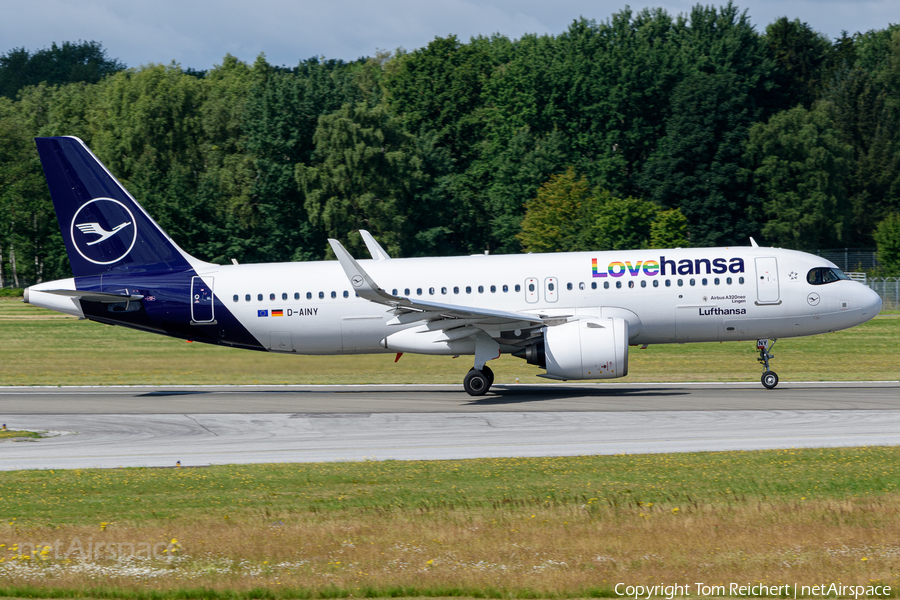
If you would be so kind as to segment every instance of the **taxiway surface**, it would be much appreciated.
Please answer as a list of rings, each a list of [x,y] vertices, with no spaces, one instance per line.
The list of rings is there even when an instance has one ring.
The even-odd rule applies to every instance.
[[[892,445],[900,443],[900,382],[854,383],[783,383],[775,390],[765,390],[758,384],[586,384],[495,386],[488,397],[470,398],[457,386],[343,386],[0,388],[0,421],[13,429],[48,431],[54,436],[38,440],[0,443],[0,469],[67,468],[193,465],[238,463],[392,459],[453,459],[502,456],[532,456],[728,450],[819,446]]]

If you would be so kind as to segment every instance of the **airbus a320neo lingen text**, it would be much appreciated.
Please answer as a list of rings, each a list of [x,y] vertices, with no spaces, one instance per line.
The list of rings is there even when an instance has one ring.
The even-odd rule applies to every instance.
[[[769,369],[770,343],[779,338],[813,335],[852,327],[873,318],[882,308],[879,296],[823,258],[795,251],[758,247],[740,247],[394,259],[366,231],[360,232],[373,259],[356,261],[337,240],[329,240],[338,261],[217,266],[197,259],[181,250],[79,139],[72,137],[37,138],[36,142],[75,277],[38,284],[25,290],[25,302],[87,319],[212,344],[270,352],[303,354],[414,353],[441,355],[474,355],[474,364],[463,380],[470,395],[483,395],[493,384],[493,373],[486,363],[507,352],[547,371],[540,376],[558,380],[609,379],[627,376],[629,346],[673,343],[756,340],[764,387],[775,388],[779,377]]]

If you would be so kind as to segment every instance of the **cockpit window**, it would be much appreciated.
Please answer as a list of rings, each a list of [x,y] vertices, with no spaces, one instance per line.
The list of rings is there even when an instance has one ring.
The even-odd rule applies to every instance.
[[[849,277],[837,268],[821,267],[812,269],[808,272],[807,279],[808,283],[815,285],[821,285],[834,282],[840,280],[849,280]]]

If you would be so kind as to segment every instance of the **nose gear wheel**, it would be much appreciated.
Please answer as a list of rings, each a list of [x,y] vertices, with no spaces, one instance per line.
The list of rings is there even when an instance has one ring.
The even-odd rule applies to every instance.
[[[774,371],[770,370],[769,364],[769,360],[775,357],[769,351],[776,343],[778,339],[772,339],[771,344],[768,339],[765,340],[758,340],[757,345],[759,352],[758,362],[762,364],[764,368],[764,372],[761,378],[761,382],[764,387],[768,389],[774,389],[778,384],[779,380],[778,376]]]

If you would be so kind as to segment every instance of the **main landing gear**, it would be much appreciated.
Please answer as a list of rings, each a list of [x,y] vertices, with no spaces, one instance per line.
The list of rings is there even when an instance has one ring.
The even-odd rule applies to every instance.
[[[761,378],[761,382],[764,387],[768,389],[774,389],[777,385],[779,381],[778,375],[774,371],[770,371],[769,360],[775,357],[769,351],[776,343],[778,339],[771,339],[771,346],[768,339],[764,340],[758,340],[757,345],[759,352],[758,362],[762,364],[764,368],[764,372]]]
[[[494,375],[491,369],[486,365],[480,370],[473,368],[466,375],[463,383],[465,391],[472,396],[480,396],[485,394],[490,388],[494,381]]]

